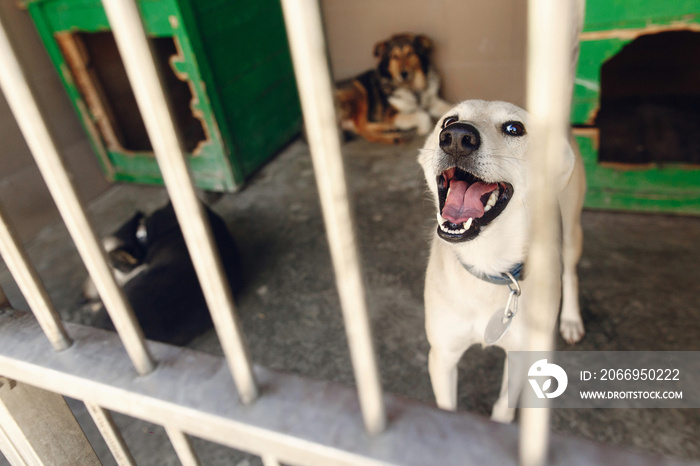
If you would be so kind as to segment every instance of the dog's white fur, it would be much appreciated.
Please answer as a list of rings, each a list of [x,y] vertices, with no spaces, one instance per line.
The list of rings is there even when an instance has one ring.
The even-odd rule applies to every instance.
[[[525,262],[528,245],[528,221],[527,198],[531,187],[528,181],[527,136],[515,137],[504,134],[501,126],[508,121],[521,121],[527,129],[528,116],[524,110],[506,102],[466,101],[449,110],[444,116],[458,115],[458,120],[473,125],[481,134],[481,146],[471,154],[474,175],[489,182],[505,181],[513,185],[513,196],[503,212],[484,228],[475,239],[459,243],[450,243],[437,236],[433,238],[425,285],[426,332],[430,344],[429,367],[431,381],[438,406],[453,411],[457,404],[457,364],[463,353],[473,344],[484,344],[484,330],[491,315],[498,309],[504,308],[509,292],[508,286],[492,284],[476,277],[465,269],[460,261],[483,273],[498,276],[518,263]],[[552,188],[552,195],[559,197],[562,222],[562,244],[552,245],[561,251],[562,263],[563,304],[560,319],[560,331],[565,340],[573,344],[585,334],[579,308],[576,266],[581,254],[582,236],[580,217],[585,189],[585,177],[580,156],[567,144],[562,141],[566,150],[561,154],[560,185]],[[438,198],[436,181],[441,158],[447,157],[438,144],[443,119],[440,119],[421,150],[419,160],[437,208]],[[509,329],[497,344],[507,350],[524,350],[524,318],[516,314]],[[502,422],[512,422],[516,411],[508,407],[507,359],[500,394],[492,412],[492,418]],[[527,273],[520,283],[523,295],[528,293]],[[520,299],[519,315],[527,311],[523,308],[524,300]]]
[[[403,130],[410,130],[415,128],[418,135],[425,136],[431,131],[434,119],[441,116],[453,106],[439,97],[440,78],[436,70],[431,67],[427,74],[427,84],[424,90],[417,93],[410,89],[403,87],[397,88],[388,98],[389,103],[398,110],[394,123],[397,128]]]

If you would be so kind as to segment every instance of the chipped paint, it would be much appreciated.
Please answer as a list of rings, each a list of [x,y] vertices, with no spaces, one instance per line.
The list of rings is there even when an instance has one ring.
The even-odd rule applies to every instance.
[[[83,99],[76,99],[75,104],[80,114],[85,116],[81,120],[91,139],[93,149],[95,150],[102,163],[103,170],[108,180],[115,180],[116,170],[111,161],[104,145],[96,143],[101,140],[100,132],[91,119],[86,116],[90,114]]]
[[[186,58],[179,39],[177,36],[173,36],[176,53],[169,58],[168,62],[172,71],[177,78],[188,85],[192,98],[189,103],[189,107],[193,117],[199,121],[204,132],[205,138],[197,143],[191,154],[194,158],[202,153],[203,149],[212,143],[212,139],[208,125],[207,125],[205,112],[201,110],[197,90],[195,84],[187,72],[179,71],[177,65],[186,63]]]
[[[581,33],[578,38],[582,41],[590,41],[611,39],[632,40],[642,35],[671,31],[678,31],[687,30],[696,32],[700,32],[700,24],[696,22],[686,21],[675,21],[669,24],[663,25],[652,24],[642,28],[625,28],[585,32]]]
[[[600,91],[600,83],[596,81],[583,79],[581,78],[575,78],[575,84],[581,86],[594,92],[599,93]]]
[[[124,151],[117,133],[117,127],[113,124],[115,117],[108,105],[99,86],[95,81],[87,64],[89,58],[84,44],[78,35],[71,33],[56,33],[55,38],[71,71],[70,75],[78,88],[102,137],[108,150]]]
[[[121,141],[118,119],[109,106],[109,102],[89,66],[90,59],[84,43],[78,34],[71,32],[55,33],[56,40],[66,61],[66,67],[71,72],[63,72],[67,79],[74,83],[83,100],[80,106],[85,118],[86,128],[93,138],[102,141],[107,151],[121,153],[127,155],[143,155],[144,151],[137,151],[124,147]],[[170,68],[176,77],[187,84],[192,96],[188,106],[194,118],[200,122],[205,136],[203,140],[197,142],[196,146],[192,152],[193,156],[200,155],[203,149],[212,143],[211,137],[204,113],[200,108],[195,85],[187,72],[179,71],[177,66],[185,63],[185,57],[177,37],[173,37],[175,43],[176,53],[167,58]],[[112,164],[106,164],[109,168],[113,172]]]

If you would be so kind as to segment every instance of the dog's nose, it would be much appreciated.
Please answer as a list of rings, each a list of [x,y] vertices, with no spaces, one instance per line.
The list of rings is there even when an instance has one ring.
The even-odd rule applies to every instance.
[[[406,71],[401,71],[400,74],[403,80],[407,80],[406,79],[408,76],[408,72]]]
[[[470,124],[457,122],[449,125],[442,130],[439,136],[439,146],[448,154],[457,157],[468,156],[480,146],[480,135],[477,129]]]

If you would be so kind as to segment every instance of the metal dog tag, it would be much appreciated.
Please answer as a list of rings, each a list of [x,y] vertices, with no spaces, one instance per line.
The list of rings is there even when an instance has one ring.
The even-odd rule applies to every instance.
[[[485,330],[484,340],[487,345],[493,345],[501,339],[508,329],[517,310],[517,302],[518,298],[515,292],[511,290],[505,309],[498,309],[490,318]]]

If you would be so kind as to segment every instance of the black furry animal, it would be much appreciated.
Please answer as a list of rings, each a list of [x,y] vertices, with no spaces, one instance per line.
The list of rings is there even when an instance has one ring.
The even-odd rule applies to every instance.
[[[118,280],[121,284],[147,339],[179,345],[185,344],[212,326],[209,312],[172,205],[169,203],[148,216],[138,212],[112,235],[103,240],[112,267]],[[242,273],[238,249],[223,220],[210,209],[206,208],[213,235],[216,241],[223,266],[233,293],[237,293],[242,286]],[[97,311],[94,323],[98,327],[115,330],[105,309],[102,305]],[[96,297],[93,284],[89,279],[84,289],[84,295],[88,298]]]

